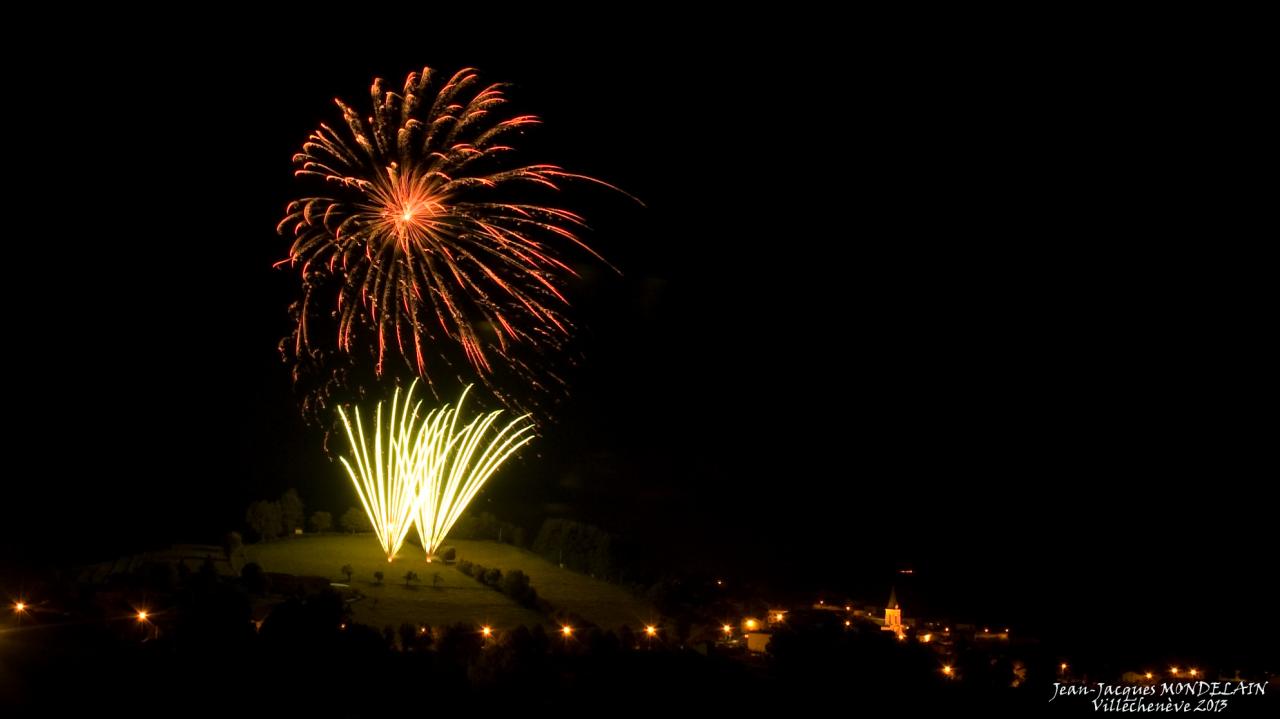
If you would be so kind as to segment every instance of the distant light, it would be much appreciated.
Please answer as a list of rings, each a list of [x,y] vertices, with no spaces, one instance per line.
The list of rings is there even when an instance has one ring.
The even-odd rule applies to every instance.
[[[485,637],[492,637],[492,628],[485,624],[482,628],[482,635]]]
[[[1149,680],[1153,678],[1153,674],[1151,672],[1147,672],[1146,674],[1145,672],[1145,678]]]
[[[1066,671],[1068,667],[1067,663],[1064,662],[1060,664],[1060,670],[1065,671]]]
[[[851,611],[851,606],[849,605],[847,605],[844,607],[845,611]]]
[[[989,628],[985,627],[983,629],[983,633],[990,633],[990,632]]]
[[[1178,667],[1174,666],[1170,668],[1171,673],[1175,675],[1176,675],[1180,672],[1179,671]]]
[[[339,630],[344,630],[347,628],[347,624],[345,623],[340,623],[339,628],[341,629]]]
[[[14,608],[15,612],[22,613],[26,611],[26,606],[24,602],[20,601],[15,603]]]
[[[819,600],[819,605],[823,605],[825,604],[824,600]]]
[[[953,673],[953,667],[950,665],[944,665],[942,669],[944,675],[951,676]]]
[[[571,636],[573,631],[571,626],[566,625],[561,628],[561,632],[563,636],[567,637]]]
[[[419,627],[419,634],[425,634],[427,630],[425,626],[421,626],[423,627]]]
[[[775,621],[781,622],[784,618],[784,614],[781,612],[777,612],[779,613],[775,613],[774,617]]]
[[[944,632],[950,633],[948,632],[950,631],[949,627],[944,627]]]
[[[725,635],[732,635],[732,628],[730,624],[726,624],[722,626],[722,630]]]
[[[927,633],[922,636],[922,642],[928,643],[932,641],[933,636],[931,633]]]
[[[849,620],[845,620],[844,625],[846,627],[850,627],[851,625],[851,621]]]
[[[1193,677],[1198,676],[1199,673],[1197,669],[1193,668],[1189,670],[1189,674]]]
[[[717,579],[716,582],[717,586],[721,586],[723,585],[723,581],[719,579]]]
[[[748,630],[755,630],[758,626],[758,622],[753,619],[748,619],[745,623]]]
[[[1010,634],[1010,630],[1009,628],[1005,628],[1004,633],[1008,634],[1009,632]]]
[[[645,628],[645,634],[651,637],[656,636],[657,632],[657,627],[653,625],[647,625]]]
[[[147,621],[149,615],[147,611],[143,610],[138,612],[136,616],[138,621],[143,622]]]

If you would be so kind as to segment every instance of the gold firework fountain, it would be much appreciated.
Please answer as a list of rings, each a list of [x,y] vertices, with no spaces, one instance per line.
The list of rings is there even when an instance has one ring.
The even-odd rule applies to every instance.
[[[398,554],[411,525],[415,523],[428,563],[466,507],[497,469],[516,451],[533,439],[533,425],[525,414],[495,430],[502,410],[490,412],[459,426],[462,407],[470,387],[463,392],[456,407],[444,406],[419,417],[422,403],[412,400],[416,380],[403,396],[398,389],[386,414],[380,401],[374,413],[373,442],[369,442],[358,410],[354,411],[354,427],[346,412],[339,409],[352,448],[353,460],[341,458],[389,562]]]

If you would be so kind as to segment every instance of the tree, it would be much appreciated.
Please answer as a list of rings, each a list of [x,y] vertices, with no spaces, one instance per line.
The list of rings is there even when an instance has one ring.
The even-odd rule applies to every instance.
[[[447,562],[454,561],[456,558],[456,549],[453,547],[449,547],[444,550],[441,556],[442,559]]]
[[[374,573],[375,583],[379,585],[383,583],[385,576],[383,572],[380,570],[375,572]]]
[[[405,582],[405,586],[409,587],[410,582],[416,582],[419,578],[416,572],[412,571],[408,571],[404,576]]]
[[[418,633],[418,629],[406,622],[401,624],[399,628],[399,634],[401,649],[404,651],[410,651],[415,645]]]
[[[340,525],[344,530],[352,533],[371,531],[372,527],[366,514],[362,511],[354,507],[347,510],[340,518]]]
[[[322,511],[317,511],[312,514],[309,521],[309,525],[312,531],[318,533],[329,531],[333,525],[332,515],[328,512]]]
[[[277,503],[268,501],[258,501],[251,504],[246,514],[246,521],[250,527],[259,536],[260,540],[266,541],[277,537],[281,534],[283,526],[281,506]]]
[[[493,568],[486,571],[483,577],[483,582],[491,586],[498,587],[502,577],[502,571],[496,568]]]
[[[432,575],[432,581],[433,587],[438,586],[443,583],[443,578],[439,572],[434,572]]]
[[[224,535],[223,548],[228,558],[233,557],[243,546],[243,540],[241,536],[238,532],[232,531]]]
[[[350,564],[346,564],[342,566],[340,571],[346,576],[348,584],[350,583],[353,573],[353,569]]]
[[[296,529],[303,527],[305,516],[303,503],[295,489],[288,489],[281,497],[280,502],[285,535],[293,535]]]
[[[251,593],[261,595],[266,594],[269,586],[268,578],[260,565],[254,562],[250,562],[244,566],[241,572],[241,576],[245,589]]]

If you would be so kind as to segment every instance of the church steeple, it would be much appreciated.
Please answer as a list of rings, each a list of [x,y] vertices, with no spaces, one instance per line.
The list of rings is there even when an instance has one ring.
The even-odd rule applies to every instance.
[[[892,587],[885,611],[885,616],[882,629],[886,631],[892,631],[902,640],[905,636],[905,628],[902,622],[902,615],[901,608],[896,596],[896,587]]]

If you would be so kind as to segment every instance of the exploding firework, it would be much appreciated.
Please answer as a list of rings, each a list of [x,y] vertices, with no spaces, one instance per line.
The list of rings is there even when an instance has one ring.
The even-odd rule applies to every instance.
[[[473,498],[502,463],[533,438],[533,426],[523,414],[490,435],[502,410],[485,413],[458,429],[459,419],[469,388],[463,392],[456,407],[443,406],[420,418],[421,402],[412,400],[416,380],[402,398],[398,389],[385,416],[381,401],[375,410],[373,440],[370,444],[358,409],[355,413],[354,427],[346,412],[338,408],[353,452],[353,461],[341,458],[389,562],[400,550],[411,524],[415,523],[428,560]]]
[[[293,158],[297,176],[323,180],[324,193],[291,201],[278,229],[294,238],[287,261],[300,269],[304,291],[287,353],[303,365],[323,351],[311,324],[328,314],[334,322],[320,333],[336,332],[336,346],[345,356],[372,345],[375,373],[381,378],[388,355],[398,356],[430,383],[431,355],[448,365],[450,356],[463,357],[488,388],[507,401],[490,379],[498,366],[511,370],[536,389],[555,376],[535,370],[528,358],[561,349],[572,327],[565,315],[564,283],[576,274],[559,252],[573,246],[599,258],[578,236],[584,220],[574,212],[525,200],[537,188],[556,190],[569,178],[601,182],[548,164],[508,164],[511,135],[539,122],[535,116],[506,114],[503,85],[481,83],[474,70],[465,69],[446,79],[427,68],[409,75],[400,93],[385,89],[381,78],[372,84],[372,115],[365,116],[338,99],[344,122],[338,128],[322,123]]]

